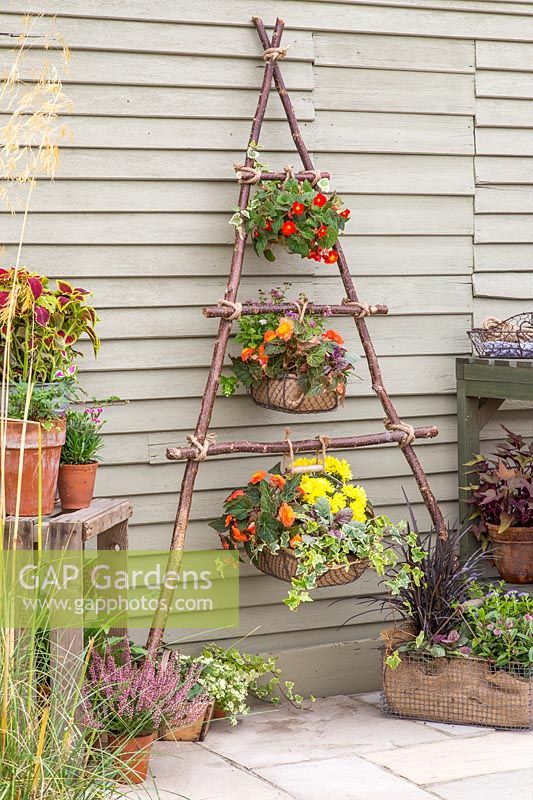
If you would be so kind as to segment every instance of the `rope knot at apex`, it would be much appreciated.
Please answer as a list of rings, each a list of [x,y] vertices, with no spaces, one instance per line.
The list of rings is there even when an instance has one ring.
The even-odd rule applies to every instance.
[[[283,47],[270,47],[264,50],[261,58],[265,61],[275,61],[279,59],[281,60],[285,58],[288,50],[288,46]]]
[[[240,318],[242,314],[242,303],[238,302],[234,302],[224,299],[218,300],[218,304],[228,308],[232,309],[232,313],[224,318],[229,321],[236,320]]]
[[[386,429],[392,432],[397,431],[403,432],[404,436],[398,443],[400,448],[403,449],[412,443],[416,438],[413,426],[401,420],[397,423],[393,423],[389,418],[384,418],[384,425]]]
[[[203,442],[200,442],[194,434],[189,434],[186,438],[191,445],[197,448],[197,453],[193,460],[200,462],[206,460],[208,454],[209,446],[216,441],[216,436],[213,434],[208,434]]]

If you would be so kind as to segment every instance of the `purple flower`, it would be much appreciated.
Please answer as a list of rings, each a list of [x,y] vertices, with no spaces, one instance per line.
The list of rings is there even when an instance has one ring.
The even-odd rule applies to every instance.
[[[465,645],[459,648],[460,652],[465,655],[469,655],[472,652],[470,647],[469,647]]]
[[[498,628],[495,627],[492,632],[493,632],[493,635],[499,638],[502,634],[502,630]]]
[[[524,617],[524,620],[527,622],[533,622],[533,615],[529,613],[526,613]]]

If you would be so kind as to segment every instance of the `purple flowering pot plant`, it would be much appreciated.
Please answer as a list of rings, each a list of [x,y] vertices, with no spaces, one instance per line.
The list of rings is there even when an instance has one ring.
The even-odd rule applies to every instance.
[[[470,485],[468,502],[473,508],[470,518],[475,535],[484,543],[490,542],[494,559],[500,575],[506,581],[512,583],[533,583],[533,444],[527,444],[522,437],[502,426],[507,434],[505,441],[498,445],[493,456],[479,455],[468,463],[472,477]]]
[[[84,685],[84,723],[92,728],[107,734],[108,748],[116,755],[118,780],[125,779],[132,783],[142,783],[147,777],[152,745],[160,726],[176,727],[186,719],[192,721],[203,716],[209,703],[206,695],[197,695],[192,702],[189,698],[190,692],[197,683],[201,665],[194,663],[184,671],[177,655],[167,651],[157,660],[146,655],[139,663],[133,657],[129,642],[126,638],[120,648],[105,647],[103,653],[93,650]]]
[[[75,357],[81,354],[74,348],[82,334],[89,337],[96,355],[100,344],[94,329],[97,319],[95,311],[86,301],[89,292],[59,280],[52,289],[46,277],[20,267],[0,270],[0,366],[9,383],[7,408],[2,410],[1,432],[6,452],[1,479],[5,487],[5,506],[7,514],[18,513],[23,516],[49,514],[53,511],[61,448],[65,439],[65,412],[68,405],[68,396],[76,377]],[[23,449],[21,490],[19,489],[20,453]]]
[[[257,314],[242,316],[239,320],[239,331],[235,339],[242,347],[240,355],[232,358],[232,375],[221,377],[222,391],[227,396],[231,396],[240,383],[251,393],[253,401],[259,405],[291,413],[306,413],[332,411],[345,396],[347,382],[354,368],[354,360],[347,353],[342,336],[335,330],[327,326],[327,316],[306,313],[307,299],[302,295],[294,305],[294,310],[276,311],[276,307],[286,303],[286,289],[275,288],[268,293],[260,292],[257,304]]]

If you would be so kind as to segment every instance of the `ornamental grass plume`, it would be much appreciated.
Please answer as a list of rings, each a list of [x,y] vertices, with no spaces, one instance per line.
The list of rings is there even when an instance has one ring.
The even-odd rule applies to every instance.
[[[129,641],[125,639],[118,652],[107,646],[103,653],[93,652],[84,687],[84,723],[95,729],[116,735],[145,736],[157,730],[163,721],[170,728],[185,720],[192,723],[204,714],[209,702],[207,695],[201,693],[189,701],[189,694],[198,681],[202,665],[193,661],[184,674],[178,655],[167,651],[158,662],[147,656],[140,665],[133,660]]]

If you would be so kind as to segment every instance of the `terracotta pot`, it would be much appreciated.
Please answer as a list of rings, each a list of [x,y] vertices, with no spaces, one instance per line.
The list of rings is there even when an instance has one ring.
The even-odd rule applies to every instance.
[[[98,462],[93,461],[86,464],[61,464],[59,468],[58,485],[59,496],[63,510],[70,511],[86,508],[90,505],[93,497]]]
[[[135,784],[139,784],[146,780],[154,737],[154,733],[144,736],[131,738],[124,735],[108,735],[108,749],[112,751],[116,756],[117,760],[122,763],[121,776],[123,779]]]
[[[495,564],[502,579],[509,583],[527,584],[533,582],[533,528],[511,527],[499,534],[497,525],[487,524],[489,532]]]
[[[227,717],[226,711],[217,705],[215,705],[215,708],[213,714],[213,718],[216,719],[223,719]]]
[[[39,459],[41,458],[42,472],[42,495],[41,512],[43,516],[53,513],[61,449],[65,441],[65,428],[66,424],[64,419],[52,420],[52,427],[48,430],[41,425],[41,454],[39,454],[38,432],[39,423],[27,422],[22,467],[22,480],[19,512],[21,516],[37,516],[39,512],[38,491]],[[13,516],[16,512],[17,488],[20,450],[22,445],[23,422],[19,420],[8,420],[6,430],[6,447],[5,476],[2,476],[5,485],[6,513]]]

